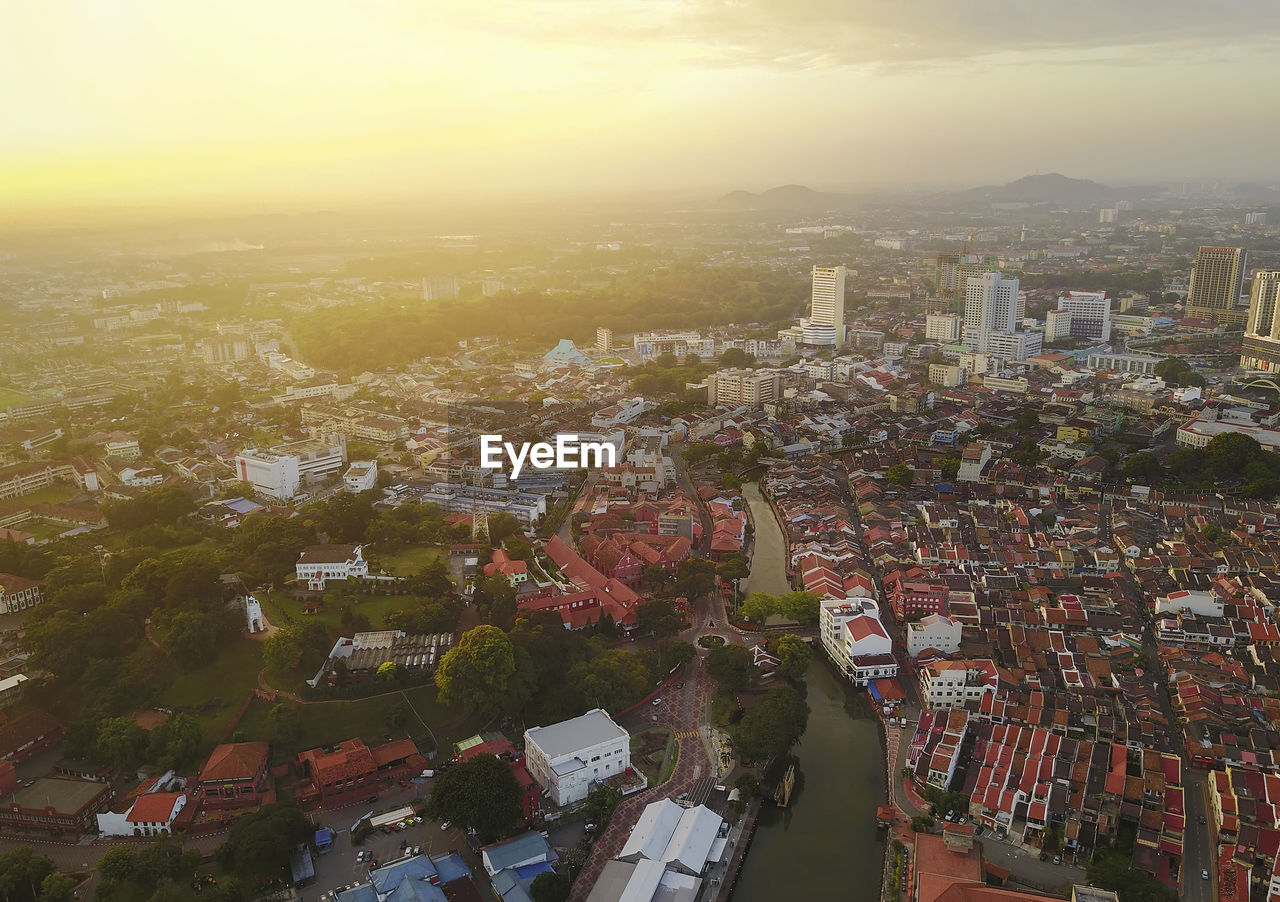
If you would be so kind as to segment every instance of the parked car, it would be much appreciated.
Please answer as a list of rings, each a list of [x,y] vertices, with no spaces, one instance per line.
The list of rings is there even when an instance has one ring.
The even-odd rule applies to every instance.
[[[422,771],[420,777],[428,779],[434,777],[435,771],[431,769],[427,769]]]
[[[1062,859],[1061,855],[1056,855],[1054,858],[1054,865],[1062,865]]]
[[[451,822],[445,821],[440,824],[440,830],[448,830],[451,826]]]
[[[1201,876],[1203,880],[1209,880],[1210,878],[1208,869],[1202,869]]]
[[[661,705],[662,701],[662,697],[658,697],[652,701],[652,705],[656,707],[657,706]]]

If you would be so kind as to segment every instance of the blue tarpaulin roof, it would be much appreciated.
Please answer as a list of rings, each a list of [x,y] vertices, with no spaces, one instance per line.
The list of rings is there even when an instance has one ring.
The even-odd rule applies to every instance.
[[[868,683],[868,689],[872,697],[878,702],[884,700],[876,687],[874,681]]]
[[[319,828],[315,833],[314,842],[317,847],[323,847],[332,844],[333,836],[331,829],[327,828]]]

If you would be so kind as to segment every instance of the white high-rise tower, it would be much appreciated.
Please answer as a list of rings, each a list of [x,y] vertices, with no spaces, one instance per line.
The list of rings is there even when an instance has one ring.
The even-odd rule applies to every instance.
[[[843,347],[845,337],[844,312],[846,268],[842,265],[834,267],[812,267],[812,283],[811,306],[809,321],[812,326],[825,327],[832,327],[834,334],[834,343],[837,348]]]

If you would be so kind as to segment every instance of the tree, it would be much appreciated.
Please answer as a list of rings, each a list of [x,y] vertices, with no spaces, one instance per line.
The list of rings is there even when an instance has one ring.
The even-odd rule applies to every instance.
[[[692,602],[716,590],[716,567],[713,562],[702,558],[688,558],[678,564],[675,585],[675,591]]]
[[[137,852],[134,847],[123,845],[113,845],[108,848],[98,862],[97,867],[99,873],[104,880],[115,882],[120,882],[132,879],[139,873],[139,865]]]
[[[388,683],[393,683],[397,676],[397,667],[395,663],[391,661],[386,661],[379,665],[376,672],[376,676],[380,681]]]
[[[300,717],[295,708],[285,702],[277,702],[270,710],[268,714],[268,736],[273,745],[289,748],[293,747],[299,740],[302,726]]]
[[[231,544],[232,553],[251,584],[267,582],[278,585],[296,573],[296,561],[303,548],[315,542],[316,536],[313,524],[300,518],[284,518],[259,512],[245,518],[234,532]]]
[[[509,536],[521,534],[524,530],[521,522],[512,514],[505,512],[497,512],[489,515],[487,523],[490,543],[495,546],[500,545]]]
[[[659,640],[678,634],[683,626],[683,618],[672,601],[664,599],[654,599],[638,605],[636,609],[637,626],[641,633],[651,633]]]
[[[500,710],[505,699],[509,680],[515,670],[514,652],[509,637],[494,625],[480,625],[464,633],[457,646],[451,649],[442,657],[435,674],[440,699],[446,704],[459,704],[487,713],[495,713]]]
[[[522,818],[521,789],[507,763],[494,756],[482,755],[444,770],[437,776],[428,807],[429,816],[441,821],[449,821],[469,831],[474,830],[488,843],[509,835]]]
[[[897,464],[892,466],[887,470],[886,475],[889,482],[897,485],[908,486],[912,484],[914,477],[914,471],[909,467],[904,464]]]
[[[1158,459],[1152,452],[1139,452],[1128,457],[1124,462],[1123,471],[1126,481],[1146,485],[1156,484],[1161,481],[1162,468]]]
[[[651,675],[642,658],[619,649],[611,649],[593,658],[576,663],[568,670],[568,684],[575,688],[580,708],[597,707],[609,710],[620,710],[630,706],[644,696],[651,683]]]
[[[75,878],[67,874],[55,872],[46,876],[40,885],[40,891],[37,902],[70,902],[74,897],[74,892],[78,882]]]
[[[731,737],[735,751],[742,761],[761,762],[786,754],[805,732],[810,709],[803,697],[796,689],[786,685],[774,687],[754,703],[733,729]]]
[[[819,597],[816,593],[797,590],[777,596],[759,592],[753,593],[741,604],[740,611],[743,616],[761,623],[776,615],[800,623],[811,623],[816,621],[819,613]]]
[[[296,806],[286,803],[274,803],[249,814],[243,815],[233,821],[227,839],[216,851],[216,858],[222,866],[243,877],[269,877],[282,876],[294,846],[313,837],[315,827]]]
[[[754,684],[758,678],[759,672],[755,666],[753,653],[744,645],[732,643],[712,648],[707,657],[707,673],[718,682],[729,689],[742,689]]]
[[[775,652],[780,661],[775,673],[780,677],[793,680],[802,678],[807,670],[811,655],[810,646],[798,636],[787,634],[777,638],[775,645]]]
[[[187,713],[178,713],[171,716],[152,731],[150,738],[150,757],[166,769],[179,769],[188,764],[193,763],[196,754],[203,742],[203,732],[198,722]]]
[[[97,730],[96,745],[100,756],[114,767],[121,770],[131,769],[140,761],[148,740],[147,733],[130,717],[111,717],[102,721]]]
[[[917,815],[912,817],[911,822],[911,827],[914,832],[919,833],[927,833],[931,831],[935,824],[934,818],[928,815]]]
[[[750,572],[749,562],[743,554],[733,554],[723,560],[716,568],[717,575],[724,580],[746,579]]]
[[[1157,363],[1154,369],[1155,375],[1161,377],[1168,385],[1202,387],[1205,383],[1204,377],[1194,371],[1185,360],[1178,358],[1167,358]]]
[[[727,368],[740,368],[753,366],[755,362],[754,356],[742,349],[733,347],[727,349],[721,354],[720,365]]]
[[[33,888],[41,885],[48,876],[55,872],[53,860],[44,855],[36,854],[31,846],[23,845],[12,849],[0,855],[0,897],[10,902],[38,902]]]
[[[667,667],[677,667],[687,664],[696,657],[697,651],[692,643],[680,641],[676,641],[666,644],[662,651],[661,658]]]
[[[601,785],[589,792],[585,801],[586,812],[589,821],[595,823],[600,831],[608,823],[622,798],[621,791],[609,785]]]
[[[951,456],[947,456],[937,459],[936,465],[946,479],[953,479],[957,476],[961,463],[959,458]]]
[[[745,772],[738,777],[733,786],[739,791],[741,799],[747,800],[753,797],[759,791],[759,780],[754,773],[749,772]]]
[[[530,886],[530,896],[534,902],[563,902],[567,900],[573,884],[567,874],[563,874],[553,871],[546,871],[537,875]]]

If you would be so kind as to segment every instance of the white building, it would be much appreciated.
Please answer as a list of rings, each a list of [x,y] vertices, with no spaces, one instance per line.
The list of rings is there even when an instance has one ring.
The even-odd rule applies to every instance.
[[[607,429],[631,423],[643,414],[647,409],[651,409],[655,406],[652,402],[648,402],[642,397],[636,397],[623,400],[597,411],[592,418],[592,427],[599,429]]]
[[[812,279],[811,306],[808,322],[811,329],[820,329],[829,328],[834,337],[834,345],[838,348],[843,347],[845,332],[844,321],[845,285],[847,270],[845,266],[827,267],[814,266],[811,272]]]
[[[445,513],[473,513],[480,518],[496,512],[510,513],[523,523],[527,525],[546,515],[546,495],[496,488],[487,488],[456,483],[436,482],[419,497],[421,501],[437,504]]]
[[[1187,612],[1204,617],[1222,618],[1224,614],[1224,602],[1212,592],[1201,590],[1182,590],[1171,592],[1165,596],[1156,599],[1156,614]]]
[[[669,799],[662,799],[645,807],[618,856],[621,861],[635,863],[644,860],[660,862],[669,868],[694,877],[701,876],[710,860],[719,860],[712,855],[718,844],[723,849],[724,843],[716,843],[725,820],[704,805],[686,808]]]
[[[1201,448],[1206,447],[1215,436],[1228,433],[1240,433],[1251,436],[1265,448],[1273,451],[1280,450],[1280,429],[1268,427],[1226,417],[1212,418],[1212,411],[1202,411],[1200,418],[1192,419],[1180,424],[1176,433],[1176,443],[1181,446]]]
[[[999,272],[985,272],[980,275],[970,276],[963,285],[964,317],[963,341],[968,350],[987,352],[991,334],[1016,332],[1021,320],[1019,313],[1019,280],[1004,278]]]
[[[741,406],[756,407],[778,400],[781,396],[781,380],[779,371],[768,369],[722,369],[708,376],[708,401],[712,406],[734,408]]]
[[[118,473],[118,478],[123,485],[134,487],[148,487],[160,485],[165,479],[164,474],[152,468],[125,468]]]
[[[1070,335],[1091,341],[1109,342],[1111,334],[1111,301],[1106,295],[1106,291],[1072,291],[1058,300],[1058,311],[1065,310],[1071,312]]]
[[[347,492],[358,493],[374,489],[377,485],[378,475],[377,460],[353,461],[344,475],[344,482]]]
[[[987,334],[985,350],[994,356],[1007,361],[1019,362],[1041,354],[1043,347],[1043,333],[1036,331],[1021,331],[1019,332],[991,332]]]
[[[1154,375],[1156,365],[1160,363],[1162,358],[1148,356],[1098,352],[1090,354],[1087,358],[1087,366],[1091,369],[1135,373],[1143,375]]]
[[[914,659],[927,649],[934,649],[945,654],[953,654],[959,650],[962,632],[961,622],[939,614],[929,614],[917,621],[909,623],[906,631],[907,649],[910,656]]]
[[[368,563],[363,558],[361,545],[349,544],[311,546],[303,550],[296,564],[296,576],[299,581],[306,581],[310,590],[322,592],[328,580],[344,580],[352,578],[368,578]]]
[[[925,336],[928,341],[937,341],[949,344],[954,344],[960,340],[962,323],[961,317],[953,313],[933,313],[926,316],[926,323]]]
[[[963,368],[954,365],[940,364],[930,364],[928,368],[928,378],[932,384],[947,388],[956,387],[967,380],[968,374]]]
[[[1047,311],[1045,320],[1044,333],[1044,340],[1050,343],[1068,338],[1071,334],[1072,312],[1068,310],[1056,309]]]
[[[892,640],[880,620],[878,606],[870,598],[851,598],[843,600],[829,599],[820,602],[820,633],[824,649],[835,664],[855,685],[864,686],[877,679],[895,677],[898,671],[898,664],[892,653]]]
[[[44,582],[6,573],[0,573],[0,614],[15,613],[35,606],[45,600]]]
[[[980,700],[983,694],[996,692],[999,682],[994,662],[988,659],[928,662],[920,671],[920,693],[922,702],[930,709],[949,709],[964,706],[969,700]]]
[[[553,803],[558,807],[582,801],[594,785],[610,777],[625,773],[630,767],[630,735],[603,710],[594,709],[578,717],[545,727],[533,727],[525,731],[526,766],[530,774],[542,787]]]
[[[257,493],[281,500],[288,500],[297,495],[302,487],[334,476],[342,470],[346,460],[346,444],[343,436],[333,436],[331,440],[311,440],[278,446],[270,450],[247,449],[236,457],[236,470],[238,478],[251,484]]]
[[[99,832],[108,836],[153,836],[172,832],[172,824],[188,802],[185,793],[150,792],[139,796],[127,812],[120,813],[108,811],[96,814]]]

